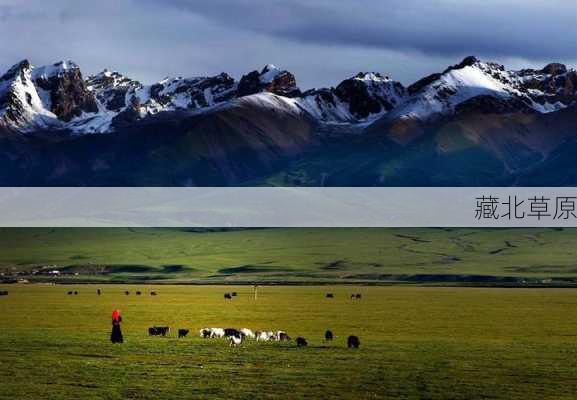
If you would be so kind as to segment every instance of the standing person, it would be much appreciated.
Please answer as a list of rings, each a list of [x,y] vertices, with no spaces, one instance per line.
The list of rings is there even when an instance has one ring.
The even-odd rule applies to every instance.
[[[119,310],[115,309],[112,314],[112,330],[110,339],[112,343],[123,343],[123,336],[121,330],[120,324],[122,320]]]

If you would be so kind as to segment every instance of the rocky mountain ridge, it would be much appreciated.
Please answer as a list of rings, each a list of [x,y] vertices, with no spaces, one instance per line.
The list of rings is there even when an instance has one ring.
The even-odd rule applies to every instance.
[[[356,124],[367,124],[382,118],[389,123],[405,124],[412,121],[424,122],[472,108],[507,111],[530,110],[541,113],[557,111],[574,103],[577,98],[577,72],[561,64],[552,63],[539,70],[526,69],[518,71],[509,71],[499,64],[481,61],[474,57],[467,57],[460,63],[449,67],[444,71],[424,78],[407,87],[379,73],[360,73],[339,83],[336,87],[301,91],[293,74],[269,64],[260,71],[253,71],[245,75],[238,81],[226,73],[208,77],[182,78],[167,78],[150,85],[145,85],[115,71],[105,70],[98,74],[84,78],[78,65],[70,61],[62,61],[48,66],[34,67],[26,60],[15,65],[0,78],[0,124],[13,131],[28,132],[40,129],[68,130],[74,134],[106,133],[149,116],[168,111],[203,112],[217,106],[233,102],[237,99],[262,93],[284,97],[283,101],[319,123]]]

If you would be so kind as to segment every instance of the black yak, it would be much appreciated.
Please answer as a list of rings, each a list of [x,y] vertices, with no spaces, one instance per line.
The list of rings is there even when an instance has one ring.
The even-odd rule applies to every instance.
[[[148,329],[149,335],[152,336],[165,336],[167,335],[169,331],[169,327],[165,326],[166,327],[159,327],[155,326]]]
[[[328,341],[332,341],[333,339],[333,334],[331,330],[326,330],[325,335],[325,340]]]
[[[308,345],[308,344],[305,338],[301,337],[297,337],[296,339],[296,343],[297,347],[304,347]]]
[[[179,329],[178,332],[178,338],[181,338],[186,337],[189,332],[189,330],[187,329]]]
[[[358,337],[353,335],[350,335],[347,340],[347,344],[348,348],[358,348],[360,345],[360,341]]]
[[[226,337],[239,336],[244,336],[239,330],[232,328],[225,328],[224,331]]]

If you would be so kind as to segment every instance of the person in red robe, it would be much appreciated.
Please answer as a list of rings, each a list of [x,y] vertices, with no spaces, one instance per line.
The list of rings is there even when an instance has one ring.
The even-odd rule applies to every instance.
[[[112,331],[110,339],[112,343],[123,343],[123,337],[120,325],[122,321],[122,318],[120,314],[119,310],[115,309],[112,314]]]

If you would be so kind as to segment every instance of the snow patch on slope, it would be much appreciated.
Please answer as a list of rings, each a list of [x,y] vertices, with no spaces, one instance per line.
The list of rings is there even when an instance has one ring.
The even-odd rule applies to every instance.
[[[71,70],[79,69],[78,65],[71,61],[61,61],[51,65],[38,67],[34,68],[32,72],[32,80],[43,79],[47,80],[52,77],[57,76],[61,76]]]
[[[267,64],[262,71],[260,75],[260,79],[261,83],[266,84],[272,83],[274,79],[283,72],[283,71],[272,64]]]
[[[347,122],[351,123],[356,120],[349,110],[349,104],[342,102],[334,93],[326,91],[307,95],[294,101],[301,108],[310,114],[315,119],[328,123],[343,123]]]
[[[393,111],[392,116],[400,116],[406,118],[414,118],[424,120],[435,115],[451,113],[457,105],[465,101],[474,97],[485,95],[496,97],[507,98],[511,96],[511,89],[498,80],[489,76],[475,66],[467,66],[461,69],[452,70],[444,74],[435,82],[427,87],[421,92],[411,98],[397,110]]]

